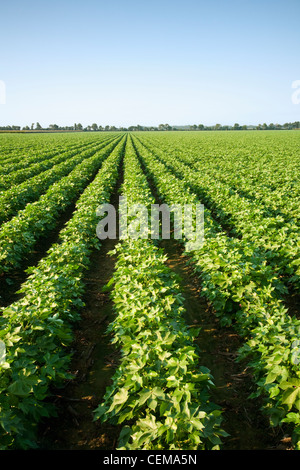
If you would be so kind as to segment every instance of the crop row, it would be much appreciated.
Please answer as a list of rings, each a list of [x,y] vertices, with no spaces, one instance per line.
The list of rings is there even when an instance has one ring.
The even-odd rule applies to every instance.
[[[155,148],[155,155],[179,178],[183,179],[192,190],[218,219],[223,226],[229,227],[230,232],[235,236],[241,236],[245,241],[261,250],[261,254],[272,266],[277,275],[285,275],[287,287],[291,283],[300,291],[300,232],[299,225],[295,222],[290,221],[286,225],[281,215],[273,216],[268,213],[264,205],[246,198],[232,191],[230,183],[221,182],[217,174],[206,174],[205,169],[200,172],[193,169],[179,159],[168,153]]]
[[[73,149],[78,148],[93,141],[97,140],[97,138],[92,138],[82,134],[74,135],[55,134],[51,135],[42,134],[28,135],[16,134],[12,135],[6,134],[1,134],[0,137],[1,151],[2,155],[0,156],[1,166],[1,175],[2,173],[2,169],[7,170],[10,166],[14,169],[18,169],[18,165],[22,165],[23,162],[26,162],[26,166],[32,162],[52,156],[59,153],[64,152],[66,148]]]
[[[17,149],[19,161],[14,162],[12,158],[6,163],[2,163],[0,170],[0,174],[2,175],[0,189],[5,188],[10,176],[15,178],[15,184],[21,182],[22,171],[25,172],[24,180],[32,174],[40,168],[44,168],[46,169],[51,167],[51,160],[54,158],[69,152],[74,152],[73,155],[85,146],[86,149],[88,145],[95,145],[95,142],[87,142],[83,139],[81,142],[77,142],[76,145],[67,145],[54,147],[46,151],[39,151],[35,148],[34,154],[29,156],[24,155],[20,159],[20,149]]]
[[[40,159],[42,160],[49,157],[54,156],[62,152],[66,149],[67,144],[65,141],[65,145],[51,146],[45,148],[41,146],[36,142],[35,143],[31,142],[31,145],[27,147],[24,147],[24,149],[15,142],[15,148],[11,150],[11,154],[8,156],[3,156],[0,161],[1,161],[1,165],[0,174],[5,175],[13,171],[16,171],[29,165]],[[1,147],[1,151],[6,151],[5,147]],[[1,138],[1,145],[3,142]]]
[[[32,202],[39,198],[51,185],[67,174],[80,163],[86,159],[92,156],[99,150],[107,145],[106,142],[79,153],[76,152],[75,156],[67,159],[65,155],[62,162],[47,170],[25,181],[19,185],[13,186],[6,191],[0,194],[0,222],[1,224],[8,221],[12,217],[17,214],[18,211],[24,208],[27,204]]]
[[[39,200],[27,205],[18,215],[3,225],[0,234],[0,258],[1,262],[0,273],[7,274],[20,265],[20,263],[33,247],[38,239],[46,236],[49,231],[55,227],[60,216],[78,197],[82,191],[91,180],[101,165],[103,161],[111,152],[116,145],[119,138],[107,145],[101,150],[93,152],[92,156],[77,157],[81,163],[76,160],[76,164],[72,163],[70,168],[75,167],[70,173],[51,186],[46,193],[41,196]]]
[[[280,298],[281,293],[284,292],[284,286],[274,273],[259,249],[242,239],[228,237],[212,218],[210,212],[205,208],[205,239],[202,247],[196,251],[187,253],[202,283],[202,292],[214,307],[224,326],[232,324],[244,340],[244,346],[240,351],[240,358],[247,358],[257,387],[256,396],[262,396],[264,403],[264,409],[270,417],[270,424],[275,425],[287,423],[291,426],[294,448],[300,448],[300,390],[299,353],[300,321],[289,314]],[[134,144],[150,178],[154,183],[162,200],[170,205],[196,201],[196,197],[184,180],[177,177],[135,138]]]
[[[171,153],[179,159],[185,162],[194,169],[198,170],[201,176],[217,179],[230,186],[231,190],[264,206],[266,211],[278,215],[282,215],[288,220],[299,219],[299,200],[300,192],[298,175],[300,170],[299,159],[299,146],[296,133],[288,139],[285,136],[281,146],[276,147],[280,142],[280,136],[276,136],[267,146],[261,134],[255,136],[255,140],[249,137],[249,141],[236,137],[232,146],[228,135],[219,142],[215,137],[206,141],[200,138],[189,139],[184,136],[184,144],[174,145],[177,140],[159,137],[143,138],[143,142],[147,142],[163,152]]]
[[[8,135],[1,134],[0,138],[1,140],[1,149],[0,160],[2,165],[6,170],[6,165],[18,165],[25,157],[25,159],[38,156],[36,154],[47,154],[53,151],[54,146],[39,139],[37,142],[35,138],[34,141],[31,139],[27,140],[24,136],[15,134],[12,141],[12,135]],[[60,151],[63,147],[63,144],[59,146]],[[63,143],[66,144],[66,141]]]
[[[49,155],[40,158],[35,161],[30,166],[29,162],[24,159],[22,167],[15,171],[10,171],[9,174],[1,176],[0,191],[3,191],[8,189],[15,185],[17,185],[30,178],[52,168],[56,165],[69,159],[77,154],[81,153],[89,149],[97,146],[96,142],[91,142],[87,144],[83,144],[70,148],[66,148],[62,151],[58,151],[56,149]]]
[[[183,319],[184,307],[178,277],[165,265],[166,257],[152,240],[134,237],[132,232],[137,222],[135,215],[130,212],[138,203],[149,209],[154,200],[129,138],[124,159],[124,182],[122,188],[128,207],[128,237],[124,236],[114,251],[117,255],[116,269],[109,285],[113,287],[111,294],[115,311],[115,318],[108,328],[108,332],[113,334],[113,341],[121,351],[120,364],[105,395],[104,400],[95,411],[95,419],[108,420],[114,424],[133,423],[123,427],[119,439],[119,449],[133,450],[158,449],[218,449],[221,443],[220,437],[227,434],[220,429],[221,417],[221,410],[210,401],[210,389],[213,384],[210,371],[199,364],[198,352],[193,342],[194,336],[197,332],[187,328]]]
[[[210,167],[205,167],[205,174],[207,174],[212,178],[216,178],[223,183],[230,186],[231,190],[237,194],[250,200],[255,202],[268,216],[272,215],[274,216],[279,215],[284,218],[284,222],[291,222],[298,221],[300,217],[299,205],[300,199],[300,192],[299,183],[294,166],[290,171],[286,171],[281,177],[276,174],[278,170],[278,161],[269,161],[268,164],[274,172],[273,178],[269,175],[267,179],[255,178],[252,173],[249,175],[250,168],[246,167],[242,173],[234,157],[226,159],[223,164]],[[194,153],[190,158],[182,158],[186,163],[193,166],[197,171],[203,171],[204,159],[202,155],[200,160]],[[259,165],[254,170],[252,165],[251,170],[254,174],[259,173],[263,173]]]
[[[51,393],[51,385],[57,386],[70,377],[68,372],[71,356],[69,347],[73,338],[72,326],[80,317],[80,309],[83,305],[82,296],[84,289],[84,275],[89,265],[92,250],[101,246],[95,234],[95,228],[99,218],[96,214],[97,206],[108,202],[117,182],[119,168],[126,138],[122,139],[103,163],[93,182],[85,189],[78,201],[72,218],[60,233],[59,242],[53,245],[41,261],[29,270],[30,275],[21,288],[22,298],[3,310],[0,319],[0,338],[6,346],[6,358],[0,367],[0,445],[1,449],[28,448],[35,446],[37,426],[41,418],[53,413],[53,408],[47,399]]]

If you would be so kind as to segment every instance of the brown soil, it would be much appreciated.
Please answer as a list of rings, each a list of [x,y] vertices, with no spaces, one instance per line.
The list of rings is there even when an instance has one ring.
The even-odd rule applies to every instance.
[[[174,240],[164,240],[160,243],[168,256],[167,265],[180,276],[182,289],[185,300],[185,319],[188,325],[202,328],[196,341],[200,350],[200,364],[209,368],[213,376],[215,387],[212,391],[212,401],[222,407],[223,415],[222,428],[231,435],[223,440],[222,450],[261,450],[288,449],[291,442],[290,438],[283,435],[283,431],[270,428],[268,420],[263,415],[261,409],[262,405],[259,400],[249,399],[249,395],[255,391],[255,386],[246,363],[237,362],[238,349],[242,346],[242,340],[233,328],[221,327],[212,309],[201,295],[201,285],[198,278],[193,272],[191,266],[187,264],[187,256],[184,256],[181,246]]]
[[[39,261],[43,258],[54,243],[58,242],[60,233],[72,216],[76,206],[76,201],[72,201],[59,216],[55,225],[51,230],[49,230],[40,236],[28,254],[24,256],[18,268],[16,268],[7,275],[0,274],[0,306],[5,307],[18,300],[24,294],[19,294],[18,291],[23,283],[25,282],[28,276],[26,271],[28,267],[37,265]],[[86,186],[91,182],[97,173],[95,170]],[[83,191],[82,190],[78,196],[78,198]]]
[[[84,306],[81,311],[80,320],[74,330],[74,341],[72,347],[73,354],[70,369],[74,379],[70,380],[63,389],[54,391],[53,400],[57,410],[57,417],[45,421],[40,427],[39,447],[46,450],[115,450],[121,428],[106,423],[102,423],[98,420],[94,421],[94,411],[101,402],[107,388],[118,364],[118,352],[112,344],[110,335],[106,333],[108,325],[112,322],[114,317],[113,306],[109,292],[104,288],[113,275],[115,263],[115,257],[109,253],[118,242],[118,233],[116,239],[103,239],[99,250],[94,250],[90,257],[91,261],[84,280],[85,285]],[[123,175],[121,174],[111,202],[114,206],[118,207],[119,190]]]
[[[249,395],[255,391],[255,386],[246,363],[237,362],[238,350],[242,345],[242,340],[236,333],[233,328],[227,328],[221,327],[211,307],[201,294],[201,284],[198,277],[194,274],[192,268],[187,263],[187,257],[183,255],[183,250],[177,240],[162,240],[160,245],[165,251],[168,257],[167,263],[181,278],[182,291],[185,299],[186,321],[192,326],[201,327],[200,334],[196,341],[201,351],[200,357],[201,365],[208,367],[214,379],[215,387],[212,391],[212,400],[222,408],[223,414],[223,428],[230,436],[225,439],[221,449],[228,450],[283,450],[290,449],[291,443],[290,437],[284,435],[282,429],[276,430],[270,428],[268,421],[261,411],[262,403],[258,400],[249,399]],[[165,202],[160,197],[150,176],[147,181],[158,204]],[[146,170],[144,164],[140,161],[142,168]]]
[[[113,450],[116,445],[120,429],[105,423],[101,424],[99,420],[93,421],[93,412],[100,403],[117,365],[118,353],[110,343],[110,337],[106,333],[107,326],[113,319],[112,303],[107,292],[102,292],[103,288],[112,276],[114,267],[114,258],[107,253],[115,246],[115,240],[105,240],[99,250],[93,253],[91,265],[85,280],[86,286],[85,305],[81,313],[81,319],[75,331],[75,337],[73,347],[73,358],[70,371],[75,377],[63,389],[55,391],[54,402],[57,408],[58,416],[48,421],[41,426],[39,447],[49,450]]]
[[[6,276],[0,273],[0,303],[1,307],[5,307],[18,300],[24,294],[19,294],[18,291],[26,280],[28,276],[26,271],[28,267],[37,265],[40,260],[44,257],[53,244],[57,242],[59,238],[59,234],[71,217],[75,209],[75,203],[72,203],[60,217],[56,225],[52,230],[48,231],[45,235],[38,239],[31,251],[25,256],[18,269],[16,268]]]
[[[300,319],[300,293],[291,288],[289,294],[285,296],[284,300],[285,304],[285,307],[288,308],[288,311],[291,316],[295,316],[296,318]]]

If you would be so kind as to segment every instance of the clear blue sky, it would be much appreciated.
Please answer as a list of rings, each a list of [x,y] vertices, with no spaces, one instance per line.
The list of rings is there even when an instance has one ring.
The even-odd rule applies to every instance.
[[[59,125],[71,125],[75,123],[124,126],[134,125],[185,124],[247,124],[292,122],[300,119],[300,105],[292,104],[292,82],[300,79],[300,0],[223,1],[219,0],[154,0],[146,2],[131,0],[124,1],[82,0],[22,1],[2,2],[0,13],[0,80],[6,84],[6,104],[0,104],[0,125],[14,124],[23,126],[38,122],[43,126],[55,123]]]

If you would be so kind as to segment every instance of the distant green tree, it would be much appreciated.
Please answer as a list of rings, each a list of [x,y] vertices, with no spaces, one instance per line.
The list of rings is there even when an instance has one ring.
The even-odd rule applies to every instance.
[[[97,131],[98,129],[98,125],[95,123],[93,123],[91,127],[93,130],[93,131]]]

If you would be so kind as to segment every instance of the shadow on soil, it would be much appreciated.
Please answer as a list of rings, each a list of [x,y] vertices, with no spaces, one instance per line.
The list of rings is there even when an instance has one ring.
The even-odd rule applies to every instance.
[[[110,343],[110,338],[106,333],[107,326],[113,320],[113,307],[108,293],[104,293],[102,289],[112,276],[114,268],[114,257],[107,254],[113,249],[117,240],[105,240],[99,251],[94,252],[91,259],[91,264],[85,279],[86,289],[84,300],[85,304],[81,313],[81,319],[74,331],[73,356],[70,371],[75,377],[62,389],[55,391],[54,402],[57,409],[58,416],[49,420],[41,426],[39,447],[48,450],[107,450],[114,449],[119,435],[120,429],[105,423],[101,425],[100,421],[93,421],[93,412],[100,403],[117,365],[118,357],[118,352]]]
[[[221,327],[212,309],[201,295],[201,285],[196,275],[192,272],[192,268],[187,263],[187,257],[183,255],[183,251],[177,240],[162,240],[160,245],[164,250],[168,257],[167,263],[171,269],[179,275],[181,279],[182,292],[185,299],[185,320],[188,325],[202,328],[196,341],[200,349],[200,358],[201,364],[209,368],[213,376],[215,387],[212,391],[212,400],[223,409],[223,428],[231,435],[223,440],[222,450],[262,450],[285,449],[289,444],[289,439],[284,439],[282,435],[270,428],[269,423],[260,410],[261,404],[258,400],[249,400],[249,395],[255,391],[255,386],[245,364],[236,362],[237,352],[242,343],[241,339],[232,328]]]

